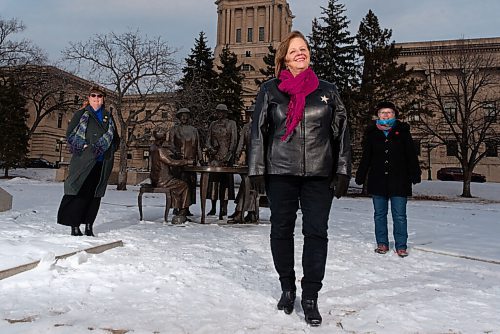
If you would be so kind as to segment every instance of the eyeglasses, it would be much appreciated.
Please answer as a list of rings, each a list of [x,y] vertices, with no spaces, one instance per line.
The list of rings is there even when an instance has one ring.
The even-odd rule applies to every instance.
[[[95,94],[93,93],[89,95],[94,98],[96,98],[94,97],[101,98],[104,96],[101,94]]]

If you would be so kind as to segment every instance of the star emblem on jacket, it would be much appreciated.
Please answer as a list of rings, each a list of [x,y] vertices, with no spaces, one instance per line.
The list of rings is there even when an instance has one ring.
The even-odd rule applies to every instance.
[[[321,101],[325,103],[326,104],[327,104],[329,99],[330,98],[326,97],[326,95],[323,95],[321,98]]]

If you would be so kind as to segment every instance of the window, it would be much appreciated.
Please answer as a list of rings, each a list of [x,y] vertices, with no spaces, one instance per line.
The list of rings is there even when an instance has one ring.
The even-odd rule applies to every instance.
[[[252,65],[248,64],[242,64],[241,70],[244,71],[255,71],[255,69]]]
[[[127,153],[127,158],[128,160],[132,159],[132,153],[130,152]]]
[[[60,91],[59,94],[59,102],[63,102],[64,101],[65,93],[64,91]]]
[[[485,120],[487,122],[496,122],[497,120],[497,114],[496,107],[494,102],[486,102],[484,105],[483,110],[484,108]]]
[[[445,102],[444,107],[445,117],[451,122],[455,122],[457,117],[457,105],[455,101],[450,101],[452,102]]]
[[[264,41],[264,27],[259,27],[259,40],[260,42]]]
[[[162,111],[161,115],[162,119],[168,119],[168,117],[169,113],[165,111]]]
[[[418,122],[421,120],[420,113],[421,108],[420,107],[420,103],[417,102],[413,104],[412,105],[409,112],[408,119],[409,122]]]
[[[57,124],[57,128],[62,128],[62,126],[63,114],[61,113],[58,114]]]
[[[127,134],[127,138],[130,139],[132,137],[133,133],[133,128],[128,128]]]
[[[253,28],[248,28],[247,33],[248,31],[247,36],[247,42],[253,42]]]
[[[456,156],[456,155],[458,152],[458,145],[457,141],[453,140],[449,140],[451,141],[447,141],[446,146],[446,152],[447,156]]]
[[[78,95],[74,95],[74,103],[75,105],[79,105],[80,103],[80,99]]]
[[[494,141],[487,141],[486,143],[485,141],[486,151],[486,156],[489,157],[498,157],[498,144]]]
[[[151,116],[151,110],[145,110],[145,119],[149,119]]]
[[[241,30],[241,28],[237,28],[236,31],[236,43],[241,43],[242,39]]]
[[[251,57],[251,51],[246,51],[245,54],[246,57]]]

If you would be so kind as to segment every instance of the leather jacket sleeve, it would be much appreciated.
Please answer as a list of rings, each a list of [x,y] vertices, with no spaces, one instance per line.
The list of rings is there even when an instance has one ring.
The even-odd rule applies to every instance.
[[[336,160],[336,169],[333,173],[346,175],[350,177],[351,173],[352,160],[351,153],[351,142],[347,119],[347,112],[343,103],[340,98],[338,91],[335,88],[333,95],[335,106],[335,116],[333,119],[332,126],[334,145],[334,149],[338,150]]]
[[[266,91],[265,85],[262,85],[261,89],[257,96],[255,107],[252,119],[253,119],[252,123],[250,136],[248,164],[249,168],[249,176],[260,175],[264,175],[266,171],[265,150],[266,145],[265,140],[268,134],[267,123],[267,111],[269,98]]]

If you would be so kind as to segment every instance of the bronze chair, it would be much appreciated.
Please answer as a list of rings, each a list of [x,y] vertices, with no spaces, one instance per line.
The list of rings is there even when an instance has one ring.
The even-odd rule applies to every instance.
[[[168,220],[168,216],[170,208],[171,208],[172,196],[170,189],[168,189],[161,187],[153,187],[152,185],[148,184],[143,184],[140,188],[138,196],[138,203],[140,218],[141,222],[143,220],[142,201],[142,197],[144,193],[165,193],[166,197],[165,207],[164,220],[166,223]]]

